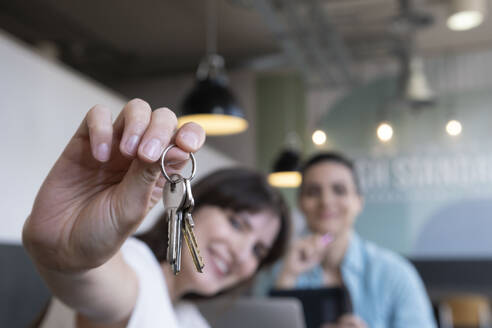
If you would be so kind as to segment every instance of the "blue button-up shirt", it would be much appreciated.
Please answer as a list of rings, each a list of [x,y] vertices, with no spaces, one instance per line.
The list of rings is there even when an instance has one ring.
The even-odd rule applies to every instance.
[[[351,238],[350,243],[341,265],[342,278],[350,294],[354,314],[362,318],[370,328],[432,328],[436,327],[431,305],[422,282],[414,267],[404,258],[389,250],[379,247],[372,243],[361,239],[355,232]],[[317,288],[323,286],[323,270],[320,265],[299,276],[296,283],[296,288]]]

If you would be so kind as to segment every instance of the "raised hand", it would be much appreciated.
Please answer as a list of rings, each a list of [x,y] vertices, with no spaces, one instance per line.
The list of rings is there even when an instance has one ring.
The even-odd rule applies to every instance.
[[[176,116],[169,109],[161,108],[152,111],[146,102],[136,99],[127,103],[113,125],[109,109],[98,105],[91,109],[46,178],[37,196],[31,213],[25,224],[23,236],[24,244],[37,264],[45,269],[60,272],[78,272],[96,267],[109,260],[118,250],[127,237],[134,232],[147,213],[160,197],[164,181],[160,173],[160,154],[171,141],[177,145],[166,156],[168,173],[182,168],[188,158],[188,152],[196,152],[204,142],[205,134],[200,126],[190,123],[176,130],[177,124]]]
[[[276,288],[294,288],[297,277],[301,274],[317,266],[321,262],[325,249],[332,241],[331,235],[327,234],[325,235],[313,234],[301,239],[297,240],[290,248],[284,261],[282,269],[276,283]]]

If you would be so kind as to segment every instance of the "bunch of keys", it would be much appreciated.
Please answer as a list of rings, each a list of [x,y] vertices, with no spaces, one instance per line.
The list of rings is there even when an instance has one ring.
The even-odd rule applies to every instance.
[[[183,235],[197,271],[202,272],[204,264],[200,254],[194,230],[194,222],[191,213],[194,207],[194,199],[192,193],[190,181],[193,179],[196,169],[196,161],[193,153],[190,153],[192,164],[192,172],[189,178],[185,178],[178,174],[168,175],[165,169],[164,162],[165,157],[168,151],[176,145],[169,145],[163,153],[161,160],[161,169],[164,176],[168,181],[165,185],[163,191],[163,201],[165,210],[165,214],[168,224],[168,239],[167,260],[171,265],[174,274],[179,274],[181,267],[181,252]]]

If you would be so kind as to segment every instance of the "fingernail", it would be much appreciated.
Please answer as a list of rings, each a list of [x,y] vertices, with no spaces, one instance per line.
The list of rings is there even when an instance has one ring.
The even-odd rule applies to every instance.
[[[159,140],[155,138],[153,139],[152,139],[145,145],[143,150],[146,157],[150,159],[155,160],[160,156],[161,148],[161,144]]]
[[[329,244],[333,241],[333,236],[330,234],[328,233],[324,235],[321,238],[321,243],[325,246]]]
[[[107,161],[109,158],[110,153],[109,152],[109,145],[106,143],[102,143],[98,145],[96,151],[96,156],[98,160],[103,161]]]
[[[198,148],[199,143],[198,136],[194,133],[186,132],[182,132],[180,136],[183,141],[190,147],[194,149]]]
[[[126,142],[125,147],[127,151],[129,154],[133,154],[135,153],[139,138],[137,135],[131,135]]]

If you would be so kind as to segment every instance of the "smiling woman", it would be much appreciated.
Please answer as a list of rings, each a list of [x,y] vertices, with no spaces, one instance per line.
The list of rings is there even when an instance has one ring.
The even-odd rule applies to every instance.
[[[182,295],[188,294],[210,296],[248,285],[256,271],[278,260],[286,249],[290,227],[288,209],[280,194],[268,184],[263,175],[254,171],[242,168],[231,168],[217,171],[202,179],[193,186],[195,205],[194,218],[199,247],[205,263],[204,274],[195,272],[189,252],[183,251],[183,269],[180,275],[165,277],[176,281],[172,284],[178,289],[183,285]],[[151,230],[137,237],[148,245],[159,262],[165,262],[166,252],[167,222],[163,216]]]
[[[302,238],[298,239],[290,249],[279,271],[276,281],[276,289],[295,289],[332,288],[339,291],[350,300],[351,306],[346,306],[327,322],[327,327],[354,327],[358,328],[375,327],[418,327],[433,328],[435,325],[429,300],[422,282],[415,269],[407,260],[387,249],[382,248],[358,236],[354,229],[354,224],[363,207],[363,200],[357,175],[352,162],[341,154],[328,152],[318,154],[309,159],[302,168],[303,179],[298,195],[299,207],[305,217],[308,230]]]

